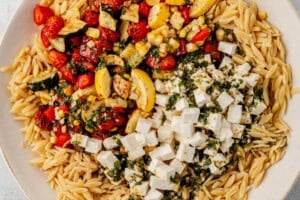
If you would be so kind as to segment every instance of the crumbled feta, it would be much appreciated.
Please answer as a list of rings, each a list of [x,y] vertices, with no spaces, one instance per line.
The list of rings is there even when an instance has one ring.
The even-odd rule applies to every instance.
[[[206,126],[207,128],[215,133],[218,133],[220,130],[222,123],[222,115],[217,113],[210,113],[207,119],[207,123]]]
[[[139,118],[138,123],[137,121],[136,131],[140,133],[148,133],[150,131],[152,124],[151,120],[142,118]]]
[[[141,184],[135,185],[130,188],[130,192],[133,194],[141,196],[145,196],[147,194],[149,186],[149,182],[147,181],[143,181]]]
[[[74,134],[71,139],[71,143],[74,144],[79,145],[77,146],[85,148],[87,145],[87,144],[89,137],[81,134]]]
[[[94,153],[94,154],[99,152],[101,150],[102,146],[102,141],[100,140],[89,138],[87,142],[87,144],[85,148],[85,151],[89,153]]]
[[[219,42],[218,50],[229,55],[232,55],[236,52],[237,48],[237,44],[232,43],[228,42],[220,41],[222,42]]]
[[[97,158],[96,158],[101,165],[106,168],[113,169],[115,164],[118,160],[118,158],[110,151],[102,151],[98,154]]]
[[[182,173],[184,170],[186,166],[185,164],[177,159],[173,159],[170,163],[169,166],[173,168],[178,174],[182,174]]]
[[[245,129],[245,126],[244,125],[236,124],[232,124],[232,127],[233,137],[236,138],[240,139],[242,136]]]
[[[234,100],[228,93],[224,91],[225,92],[222,92],[220,96],[217,99],[218,104],[220,105],[223,110],[225,110]]]
[[[200,89],[197,89],[193,91],[195,99],[195,103],[196,103],[198,107],[202,107],[203,106],[210,101],[210,96],[208,95]]]
[[[189,107],[189,104],[186,98],[182,98],[180,99],[176,102],[175,107],[176,111],[180,111],[184,110],[184,109]]]
[[[260,77],[259,75],[255,73],[251,73],[251,74],[243,78],[244,80],[249,86],[254,87],[255,87]]]
[[[146,142],[147,146],[156,146],[158,143],[158,139],[156,135],[156,132],[154,130],[150,131],[151,132],[145,134]]]
[[[163,194],[157,190],[155,189],[150,189],[146,196],[145,196],[144,200],[161,200],[163,198]]]
[[[156,94],[156,99],[155,103],[160,106],[164,107],[168,104],[170,96],[166,95],[158,94]]]
[[[171,127],[167,126],[162,126],[157,130],[158,140],[159,142],[164,143],[172,143],[174,136],[174,134],[172,130],[171,131]]]
[[[150,179],[150,187],[154,189],[163,190],[173,190],[174,188],[174,184],[172,183],[168,180],[154,176],[151,176]]]
[[[181,142],[177,151],[176,158],[181,161],[184,161],[188,163],[192,163],[194,158],[195,150],[195,148],[190,146],[189,144],[182,143]]]
[[[129,151],[128,154],[129,161],[130,160],[135,160],[140,158],[144,156],[145,154],[145,152],[143,148],[142,147],[138,147],[134,149]]]
[[[113,149],[119,147],[118,140],[120,140],[120,135],[114,135],[116,136],[109,137],[103,140],[103,146],[107,149]]]
[[[156,91],[160,93],[166,93],[167,91],[165,85],[161,80],[157,79],[156,79],[154,84],[155,84]]]
[[[174,158],[175,156],[174,150],[173,149],[170,144],[163,144],[161,145],[154,150],[149,153],[150,157],[153,159],[155,158],[163,160],[170,160]]]
[[[230,105],[228,111],[227,116],[227,120],[232,123],[238,123],[236,124],[240,123],[242,116],[242,106],[240,105]]]
[[[244,64],[237,66],[236,66],[235,70],[238,75],[243,76],[249,73],[249,72],[251,68],[250,64],[248,63],[244,63]]]
[[[254,103],[254,107],[253,105],[250,109],[252,115],[259,115],[264,112],[267,107],[264,103],[265,102],[259,101],[255,101]]]
[[[200,109],[198,108],[187,108],[185,109],[184,109],[181,115],[182,118],[184,122],[189,123],[197,123],[199,118],[200,113]]]
[[[206,91],[206,89],[212,85],[214,81],[204,70],[200,69],[198,69],[195,73],[191,75],[191,77],[194,81],[194,84],[199,88],[204,91]]]

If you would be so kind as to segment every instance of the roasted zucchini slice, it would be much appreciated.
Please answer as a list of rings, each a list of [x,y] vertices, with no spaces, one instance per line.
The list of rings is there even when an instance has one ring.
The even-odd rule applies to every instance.
[[[32,79],[31,82],[28,83],[28,87],[33,91],[39,91],[47,89],[49,90],[57,86],[59,82],[59,77],[58,73],[54,72],[55,73],[44,73],[39,76]]]
[[[49,40],[49,41],[53,48],[62,53],[64,53],[66,49],[65,40],[65,39],[61,37],[57,37],[59,38]]]
[[[81,20],[75,18],[66,22],[65,26],[60,30],[59,35],[60,36],[70,36],[78,34],[82,32],[85,32],[87,29],[88,28],[87,23]]]

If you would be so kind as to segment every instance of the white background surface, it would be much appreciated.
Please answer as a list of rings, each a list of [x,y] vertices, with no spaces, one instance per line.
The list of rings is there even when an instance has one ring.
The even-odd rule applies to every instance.
[[[6,166],[4,161],[0,155],[0,200],[25,200],[26,198],[18,187],[15,181],[10,174]],[[9,21],[14,13],[21,0],[0,0],[0,41],[1,41]],[[300,183],[298,180],[298,182],[286,200],[299,200],[300,198]],[[294,4],[298,11],[299,14],[300,12],[300,1],[298,0],[291,0]],[[21,31],[20,33],[20,38],[21,36]],[[27,182],[30,183],[30,180]]]

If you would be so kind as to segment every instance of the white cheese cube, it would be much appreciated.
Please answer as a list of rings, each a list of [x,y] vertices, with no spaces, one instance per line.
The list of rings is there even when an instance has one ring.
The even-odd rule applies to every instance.
[[[150,163],[148,167],[147,166],[147,170],[153,173],[154,174],[155,174],[155,170],[156,170],[158,166],[163,165],[164,165],[166,164],[161,161],[161,160],[154,158],[153,158]]]
[[[209,103],[210,99],[209,95],[208,95],[200,89],[197,89],[193,91],[195,99],[195,101],[198,107],[201,107],[204,106],[208,101]]]
[[[170,163],[170,164],[169,166],[173,168],[178,174],[182,174],[182,173],[186,166],[185,164],[177,159],[173,159]]]
[[[137,142],[138,142],[139,146],[139,147],[143,147],[147,145],[146,140],[146,138],[145,134],[135,134]]]
[[[207,148],[202,152],[205,154],[209,156],[213,156],[217,154],[217,150],[215,149],[211,149]]]
[[[140,196],[145,196],[147,194],[149,186],[149,182],[147,181],[143,181],[141,184],[135,185],[134,186],[130,188],[130,192],[133,194]]]
[[[206,144],[206,141],[208,138],[209,137],[202,132],[196,132],[188,141],[188,143],[192,146],[198,148],[196,149],[200,149],[205,148]]]
[[[173,149],[170,144],[162,144],[162,145],[158,147],[154,150],[149,153],[150,157],[153,159],[155,158],[163,160],[170,160],[174,158],[175,156],[174,150]]]
[[[200,113],[200,109],[198,108],[188,108],[184,109],[181,115],[184,122],[191,123],[197,123],[199,118]]]
[[[171,15],[170,22],[174,29],[175,28],[176,30],[180,30],[183,26],[184,22],[184,18],[182,16],[180,12],[177,11],[175,12]]]
[[[224,75],[222,71],[216,69],[214,70],[213,70],[211,74],[213,79],[218,81],[222,81],[224,79]]]
[[[161,126],[157,131],[158,137],[158,141],[162,143],[172,143],[174,136],[174,134],[172,130],[171,131],[171,127],[167,126]]]
[[[220,41],[222,42],[219,42],[218,50],[229,55],[232,55],[236,52],[237,48],[237,44],[232,43],[228,42]]]
[[[210,172],[215,175],[217,175],[221,174],[222,171],[217,167],[216,167],[214,163],[212,162],[209,166]]]
[[[146,196],[145,196],[144,200],[161,200],[163,198],[163,194],[157,190],[155,189],[150,189]]]
[[[152,122],[152,128],[157,129],[161,126],[162,122],[162,120],[158,119],[154,119],[150,118],[149,120]]]
[[[164,118],[163,108],[159,106],[156,106],[155,109],[155,111],[152,116],[152,119],[162,120],[163,116]]]
[[[144,156],[145,154],[145,152],[143,148],[142,147],[138,147],[134,149],[129,151],[128,154],[129,161],[130,160],[136,160]]]
[[[87,144],[89,137],[81,134],[74,134],[71,139],[71,143],[74,144],[78,145],[80,147],[85,148]]]
[[[222,121],[222,126],[219,134],[218,135],[218,139],[219,137],[220,141],[225,141],[227,139],[232,137],[233,135],[233,133],[231,128],[231,124],[224,119]]]
[[[183,141],[188,139],[191,138],[195,131],[195,128],[193,124],[191,123],[181,123],[179,126],[179,131],[176,132],[175,137],[177,141]]]
[[[167,120],[171,121],[174,116],[178,116],[178,112],[179,114],[180,112],[173,110],[164,110],[164,113]]]
[[[249,86],[254,87],[255,87],[257,83],[260,78],[260,77],[259,75],[255,73],[251,73],[251,74],[243,78],[244,80]]]
[[[118,140],[120,140],[120,135],[114,135],[116,136],[109,137],[105,139],[104,138],[103,145],[106,149],[113,149],[119,147]]]
[[[160,106],[164,107],[168,104],[169,100],[170,97],[167,95],[156,94],[156,99],[155,103]]]
[[[230,57],[226,56],[225,55],[219,67],[219,69],[221,69],[225,71],[228,71],[232,69],[233,65],[233,61]]]
[[[233,137],[236,138],[240,139],[242,136],[245,129],[245,126],[244,125],[236,124],[232,124],[232,127]]]
[[[126,150],[129,151],[136,149],[138,146],[139,148],[139,145],[136,138],[136,134],[130,134],[128,135],[124,136],[126,137],[121,138],[121,141]]]
[[[242,115],[242,106],[240,105],[233,105],[229,106],[229,107],[227,115],[227,120],[232,123],[238,123],[236,124],[240,123]]]
[[[174,189],[174,184],[173,184],[168,180],[154,176],[151,176],[150,179],[150,187],[154,189],[163,190],[169,190],[169,191]]]
[[[206,89],[212,85],[214,81],[203,69],[198,69],[194,74],[193,73],[191,77],[194,81],[194,84],[199,88],[204,91],[206,91]]]
[[[204,61],[205,61],[209,64],[211,64],[212,63],[211,56],[210,54],[205,54],[203,60]]]
[[[195,150],[195,148],[188,145],[189,144],[180,143],[176,156],[177,159],[181,161],[184,161],[188,163],[192,163],[194,158]]]
[[[156,146],[158,143],[158,139],[156,135],[156,132],[154,130],[150,131],[151,132],[145,134],[146,142],[146,146],[151,146],[149,147]]]
[[[101,150],[102,146],[102,141],[100,140],[90,138],[90,140],[89,138],[86,146],[85,149],[86,152],[96,154],[94,153],[98,153]]]
[[[172,116],[171,123],[171,130],[175,132],[179,132],[180,130],[180,124],[183,123],[183,120],[181,116],[174,116],[173,118]]]
[[[182,98],[180,99],[176,102],[175,107],[176,111],[180,111],[184,110],[184,109],[189,107],[189,104],[186,98]]]
[[[236,69],[235,70],[238,75],[243,76],[249,73],[249,72],[251,68],[250,64],[248,63],[244,63],[244,64],[236,66]]]
[[[142,181],[143,177],[143,174],[140,172],[129,168],[125,168],[124,172],[124,176],[125,180],[127,180],[129,183],[138,182]]]
[[[222,123],[222,115],[217,113],[210,113],[207,119],[207,122],[206,127],[210,130],[217,134],[220,131]]]
[[[167,92],[165,84],[161,81],[162,80],[157,79],[155,81],[155,87],[157,92],[162,93],[166,93]]]
[[[265,102],[259,101],[255,101],[255,105],[254,106],[250,108],[251,114],[255,115],[259,115],[264,112],[267,107],[264,103]]]
[[[251,124],[252,122],[251,114],[247,112],[244,112],[242,113],[241,124]]]
[[[229,152],[230,149],[233,143],[234,142],[232,138],[229,138],[224,141],[222,143],[220,148],[223,153]]]
[[[151,120],[146,119],[142,118],[139,118],[138,123],[137,121],[136,131],[140,133],[148,133],[150,131],[152,124]]]
[[[96,158],[101,165],[106,168],[113,169],[115,164],[118,160],[118,158],[110,151],[102,151],[98,154],[97,158]]]
[[[231,89],[230,91],[230,95],[232,95],[234,99],[234,103],[236,104],[243,103],[244,101],[244,95],[236,89]]]
[[[104,174],[106,177],[110,182],[111,183],[114,185],[120,185],[124,180],[122,178],[118,181],[114,181],[113,177],[111,177],[110,172],[111,170],[110,169],[106,169],[105,171],[104,169]]]
[[[160,178],[167,179],[165,180],[170,180],[170,178],[175,176],[176,171],[174,170],[175,169],[165,164],[164,164],[162,165],[157,166],[156,170],[155,171],[155,175]]]
[[[222,92],[220,96],[217,99],[218,104],[220,105],[223,110],[225,110],[234,100],[228,93],[224,91],[225,92]]]

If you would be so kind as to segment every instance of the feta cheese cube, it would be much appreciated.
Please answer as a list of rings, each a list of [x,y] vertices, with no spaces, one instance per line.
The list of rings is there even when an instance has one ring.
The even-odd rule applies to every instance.
[[[229,55],[232,55],[236,52],[237,48],[237,44],[232,43],[228,42],[220,41],[222,42],[219,42],[218,50]]]
[[[250,64],[248,63],[244,63],[244,64],[236,66],[236,69],[235,70],[238,75],[243,76],[249,73],[249,72],[251,68]]]
[[[147,166],[147,170],[153,173],[154,175],[155,173],[155,172],[158,166],[163,165],[164,165],[166,164],[161,161],[161,160],[154,158],[153,158],[150,163],[148,167]]]
[[[168,190],[170,191],[174,189],[174,184],[172,183],[168,180],[154,176],[151,176],[150,179],[150,187],[154,189],[163,190]]]
[[[181,122],[182,124],[183,122],[183,120],[181,116],[173,116],[171,120],[171,130],[175,132],[179,132]]]
[[[118,160],[118,158],[110,151],[102,151],[98,154],[97,158],[96,158],[101,165],[106,168],[113,169],[115,166],[115,162],[119,161]]]
[[[189,107],[189,104],[186,98],[182,98],[180,99],[176,102],[175,107],[176,111],[180,111],[184,110],[184,109]]]
[[[171,177],[174,177],[176,172],[175,172],[174,168],[171,167],[165,164],[161,165],[157,166],[157,167],[155,171],[155,175],[160,178],[167,179],[165,180],[170,180]]]
[[[204,154],[209,156],[213,156],[217,154],[217,150],[216,149],[212,149],[206,148],[203,152]]]
[[[129,168],[125,168],[124,172],[124,176],[125,180],[127,180],[130,184],[135,182],[139,182],[142,181],[143,177],[143,174],[140,172]]]
[[[125,137],[121,138],[121,141],[126,150],[129,151],[136,149],[138,146],[139,148],[139,146],[138,142],[136,138],[136,134],[131,134],[127,135]]]
[[[103,145],[105,148],[111,150],[109,149],[113,149],[119,147],[118,140],[120,140],[120,135],[114,135],[116,136],[109,137],[105,139],[104,138]]]
[[[174,116],[178,116],[178,112],[179,114],[180,112],[173,110],[164,110],[164,113],[167,120],[171,121]]]
[[[137,121],[136,131],[140,133],[148,133],[150,131],[152,124],[151,120],[146,119],[142,118],[139,118],[138,123]]]
[[[154,84],[155,84],[156,91],[160,93],[166,93],[167,91],[165,85],[161,80],[157,79],[156,79]]]
[[[162,122],[162,120],[158,119],[154,119],[150,118],[149,120],[152,122],[152,128],[157,129],[161,126]]]
[[[143,147],[147,145],[146,140],[146,138],[145,134],[135,134],[137,142],[138,142],[139,146],[139,147]]]
[[[155,107],[155,111],[152,116],[152,119],[161,120],[162,120],[164,116],[163,109],[162,107],[157,107],[159,106]]]
[[[169,166],[175,170],[175,172],[179,173],[177,174],[182,174],[182,173],[184,170],[186,166],[185,164],[177,159],[173,159],[170,163]]]
[[[233,105],[229,106],[229,107],[227,115],[227,120],[232,123],[238,123],[236,124],[240,123],[242,115],[242,106],[240,105]]]
[[[211,160],[214,162],[215,166],[220,167],[218,168],[222,167],[227,164],[227,160],[225,156],[223,154],[219,153],[217,153],[217,154],[213,156]]]
[[[245,129],[245,126],[244,125],[236,124],[232,124],[232,127],[233,137],[236,138],[240,139],[242,136]]]
[[[207,119],[207,122],[206,127],[210,130],[217,134],[220,131],[222,123],[222,115],[217,113],[210,113]]]
[[[225,110],[234,100],[228,93],[224,91],[225,92],[222,92],[220,96],[217,99],[218,104],[220,105],[223,110]]]
[[[71,139],[71,143],[75,145],[75,144],[79,146],[80,147],[84,148],[88,145],[87,144],[89,137],[81,134],[74,134]]]
[[[230,57],[226,56],[225,55],[219,67],[219,69],[222,69],[224,71],[228,71],[232,69],[233,65],[233,61]]]
[[[143,181],[142,183],[138,185],[134,185],[134,186],[130,188],[131,193],[139,196],[145,196],[147,194],[149,186],[149,182],[147,181]]]
[[[195,148],[190,146],[189,145],[184,143],[180,143],[176,156],[176,160],[177,159],[181,161],[184,161],[188,163],[192,163],[194,158],[195,150]]]
[[[251,73],[251,74],[243,78],[244,80],[249,86],[254,87],[255,87],[257,83],[260,78],[260,77],[259,75],[255,73]]]
[[[188,139],[191,138],[194,133],[195,129],[194,125],[191,123],[182,123],[179,125],[179,129],[175,134],[175,139],[178,141],[183,141]]]
[[[146,146],[151,146],[149,147],[156,146],[158,143],[158,139],[156,135],[156,132],[154,130],[150,131],[151,132],[145,134],[146,142]]]
[[[252,124],[252,120],[251,115],[249,112],[244,112],[242,113],[241,124]]]
[[[264,103],[265,102],[260,101],[256,101],[254,106],[253,107],[252,106],[250,110],[252,115],[259,115],[265,111],[267,107]]]
[[[213,70],[211,74],[213,79],[218,81],[222,81],[224,78],[225,77],[222,71],[216,69],[214,70]]]
[[[162,145],[158,147],[154,150],[149,153],[150,157],[153,159],[155,158],[163,160],[170,160],[174,158],[175,156],[174,150],[173,149],[170,144],[162,144]]]
[[[102,146],[102,141],[100,140],[90,138],[90,140],[89,138],[86,146],[85,149],[86,152],[96,154],[94,153],[98,153],[101,150]]]
[[[161,200],[163,198],[163,194],[157,190],[155,189],[153,189],[151,188],[145,197],[144,200]]]
[[[198,108],[188,108],[184,109],[181,115],[184,122],[189,123],[197,123],[199,118],[200,113],[200,109]]]
[[[192,146],[198,148],[196,149],[201,149],[205,148],[206,144],[206,141],[208,138],[209,137],[202,132],[196,132],[188,141],[188,143]]]
[[[221,174],[222,171],[221,171],[218,167],[217,168],[213,162],[209,165],[209,169],[212,174],[217,175]]]
[[[158,141],[162,143],[172,143],[174,136],[174,134],[172,130],[171,131],[171,127],[167,126],[161,126],[157,131],[158,137]]]
[[[200,89],[197,89],[193,91],[195,99],[195,101],[198,107],[202,107],[203,106],[210,101],[210,96],[208,95]]]
[[[145,152],[143,148],[142,147],[138,147],[134,149],[129,151],[128,154],[129,161],[130,160],[136,160],[144,156],[145,154]]]
[[[244,101],[244,95],[236,89],[232,89],[230,90],[230,94],[234,99],[234,103],[236,104],[243,103]]]
[[[194,74],[192,74],[191,78],[194,80],[194,84],[199,88],[204,91],[206,91],[207,88],[213,84],[214,80],[202,69],[198,69]]]
[[[164,107],[168,104],[169,100],[170,97],[168,95],[156,94],[156,99],[155,103],[160,106]]]
[[[229,152],[230,149],[233,143],[233,139],[231,138],[229,138],[224,141],[222,143],[220,147],[221,151],[224,153]]]
[[[222,121],[222,125],[219,136],[220,141],[225,141],[227,139],[232,137],[233,135],[232,129],[231,128],[231,124],[224,119]]]
[[[205,60],[208,64],[212,63],[211,56],[210,54],[205,54],[203,60],[204,62]]]

